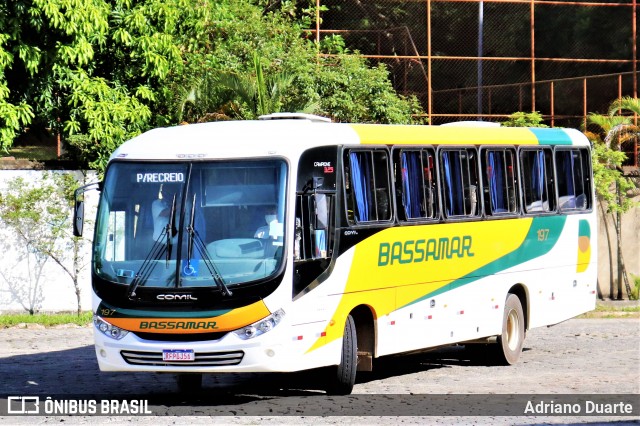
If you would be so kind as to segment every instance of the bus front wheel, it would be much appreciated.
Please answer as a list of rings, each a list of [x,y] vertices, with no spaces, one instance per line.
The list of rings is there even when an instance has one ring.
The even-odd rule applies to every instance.
[[[517,362],[522,351],[525,334],[525,324],[523,310],[520,300],[516,294],[509,293],[506,300],[503,318],[502,333],[497,339],[497,361],[503,365],[511,365]]]
[[[346,321],[342,343],[342,348],[341,361],[339,365],[332,368],[332,371],[328,378],[327,390],[327,394],[332,395],[347,395],[352,392],[355,381],[357,366],[357,339],[355,323],[351,315],[349,315]]]

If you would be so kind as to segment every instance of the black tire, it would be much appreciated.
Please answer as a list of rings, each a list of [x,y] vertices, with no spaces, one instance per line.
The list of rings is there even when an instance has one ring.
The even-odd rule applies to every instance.
[[[520,300],[515,294],[509,293],[506,300],[503,318],[502,333],[497,339],[497,356],[496,361],[502,365],[512,365],[517,362],[521,353],[525,336],[525,320],[522,306]]]
[[[331,372],[329,376],[326,390],[328,395],[348,395],[352,392],[355,382],[357,366],[357,339],[355,323],[351,315],[349,315],[346,321],[342,343],[342,348],[341,361],[338,366],[331,368]]]
[[[182,373],[177,375],[177,385],[179,392],[184,393],[191,394],[199,392],[202,388],[202,383],[203,375],[200,373]]]

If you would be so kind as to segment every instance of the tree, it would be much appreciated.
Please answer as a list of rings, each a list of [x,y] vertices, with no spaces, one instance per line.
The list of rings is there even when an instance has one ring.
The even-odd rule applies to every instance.
[[[42,305],[43,297],[43,290],[42,285],[43,271],[48,258],[35,251],[31,245],[23,245],[25,241],[15,238],[7,237],[3,238],[0,244],[4,253],[13,253],[12,257],[5,255],[3,265],[0,269],[0,276],[7,286],[7,290],[9,297],[9,303],[16,302],[20,304],[25,311],[32,315],[39,311]],[[20,247],[16,251],[14,247]]]
[[[618,267],[617,290],[617,298],[622,299],[623,292],[622,281],[627,278],[624,275],[624,263],[621,240],[621,229],[622,213],[627,211],[635,205],[630,196],[635,188],[634,182],[624,176],[621,166],[627,155],[620,151],[622,144],[628,141],[637,141],[640,136],[640,128],[633,123],[631,117],[617,114],[627,111],[640,113],[640,103],[637,99],[629,98],[623,98],[612,102],[607,115],[589,113],[588,122],[599,128],[600,134],[587,133],[594,145],[593,167],[596,190],[604,214],[606,205],[606,213],[613,214],[616,233]],[[615,187],[615,192],[611,191],[611,187]]]
[[[0,6],[0,147],[6,150],[12,143],[17,131],[26,126],[52,129],[66,137],[73,134],[84,134],[90,142],[87,147],[93,151],[92,166],[100,168],[112,150],[125,140],[149,128],[159,88],[168,75],[181,67],[182,55],[177,37],[184,22],[193,23],[199,9],[192,7],[195,2],[188,0],[113,0],[27,0],[18,2],[3,2]]]
[[[0,148],[9,148],[18,131],[28,128],[51,129],[81,151],[89,166],[102,170],[114,149],[127,139],[153,127],[177,124],[184,118],[199,120],[221,114],[235,118],[253,118],[262,111],[321,105],[319,111],[339,119],[394,122],[411,120],[411,112],[419,112],[417,101],[398,97],[388,80],[388,74],[383,67],[370,68],[363,59],[318,58],[318,47],[305,37],[304,28],[314,14],[315,3],[307,0],[296,2],[276,2],[257,0],[222,0],[213,2],[196,0],[26,0],[0,3]],[[237,85],[232,91],[229,84],[235,77]],[[207,101],[195,103],[189,100],[202,99],[205,93]],[[242,90],[253,85],[253,93]]]
[[[321,110],[336,121],[345,122],[361,122],[395,124],[421,124],[422,120],[414,118],[422,112],[419,102],[414,96],[408,97],[401,96],[396,93],[389,78],[389,72],[384,64],[380,64],[376,67],[369,67],[364,59],[358,55],[352,54],[341,54],[336,56],[323,58],[320,62],[322,66],[318,71],[315,82],[320,100]]]
[[[175,116],[188,122],[225,118],[253,118],[266,112],[291,111],[313,112],[332,117],[335,121],[355,121],[397,123],[411,123],[413,115],[421,112],[417,99],[398,96],[391,84],[386,66],[370,67],[366,61],[357,54],[332,56],[318,55],[318,48],[332,49],[341,43],[338,37],[332,38],[332,43],[319,46],[305,38],[303,27],[309,24],[306,19],[311,9],[299,13],[284,1],[278,9],[270,1],[264,9],[246,1],[218,2],[211,10],[199,38],[208,42],[198,46],[186,56],[185,73],[176,76],[169,92],[177,94],[172,103]]]
[[[539,112],[535,111],[533,112],[516,112],[510,115],[507,121],[500,123],[506,127],[541,127],[545,128],[549,126],[542,123],[543,119],[542,115]]]
[[[73,200],[73,192],[79,183],[71,173],[55,174],[45,173],[40,180],[30,183],[20,177],[9,181],[7,190],[0,195],[0,222],[15,240],[11,246],[24,251],[18,252],[16,261],[10,271],[3,270],[1,275],[6,282],[12,294],[31,315],[36,312],[42,301],[42,273],[46,262],[51,259],[71,279],[76,297],[78,315],[81,311],[79,276],[85,265],[80,253],[83,240],[70,235],[70,213]],[[11,272],[26,264],[27,271],[16,275]]]
[[[254,52],[252,73],[223,73],[206,77],[200,81],[188,92],[184,91],[184,98],[179,105],[179,120],[188,122],[205,121],[212,121],[231,118],[231,116],[243,119],[255,119],[262,115],[284,111],[314,113],[319,107],[317,103],[309,102],[302,106],[295,105],[295,101],[287,97],[287,92],[292,86],[294,75],[282,72],[265,76],[260,55]]]

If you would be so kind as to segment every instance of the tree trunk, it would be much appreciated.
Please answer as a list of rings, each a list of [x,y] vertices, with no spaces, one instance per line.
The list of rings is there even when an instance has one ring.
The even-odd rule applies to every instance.
[[[617,300],[623,300],[623,266],[622,253],[621,230],[621,226],[622,214],[618,208],[616,216],[616,227],[617,249]],[[616,189],[618,200],[618,204],[622,206],[622,198],[620,190],[618,185],[616,183]]]
[[[610,275],[609,284],[609,299],[614,299],[614,287],[613,266],[613,262],[610,232],[608,224],[608,215],[601,200],[597,203],[600,205],[603,222],[605,230],[608,249],[609,269],[609,277]],[[598,291],[600,291],[599,288],[598,286]]]
[[[80,260],[79,258],[80,242],[80,238],[74,238],[73,243],[73,268],[74,274],[72,278],[77,302],[77,315],[80,316],[81,312],[81,293],[78,281],[80,270],[79,264]]]

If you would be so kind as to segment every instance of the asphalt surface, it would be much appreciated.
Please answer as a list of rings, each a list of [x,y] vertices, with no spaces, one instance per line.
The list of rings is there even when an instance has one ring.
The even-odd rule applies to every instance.
[[[374,373],[359,374],[352,396],[345,397],[327,397],[320,386],[325,371],[302,374],[237,374],[204,376],[203,391],[188,395],[177,393],[174,375],[147,373],[102,373],[98,369],[92,344],[91,327],[31,328],[12,328],[0,330],[0,396],[6,400],[7,396],[38,396],[44,402],[47,395],[56,400],[95,400],[99,411],[102,400],[127,401],[139,400],[153,415],[135,415],[63,416],[71,408],[58,406],[59,412],[36,416],[0,416],[2,424],[33,424],[50,423],[81,424],[103,423],[182,424],[394,424],[496,424],[589,423],[640,424],[640,319],[629,319],[574,319],[550,328],[535,329],[528,332],[520,362],[513,366],[495,366],[480,353],[458,346],[425,353],[388,357],[376,361]],[[553,400],[575,407],[580,411],[551,416],[547,413],[525,413],[527,401],[547,403]],[[620,401],[620,412],[594,416],[583,415],[591,406],[609,408]],[[633,405],[631,415],[624,411],[625,403]]]

